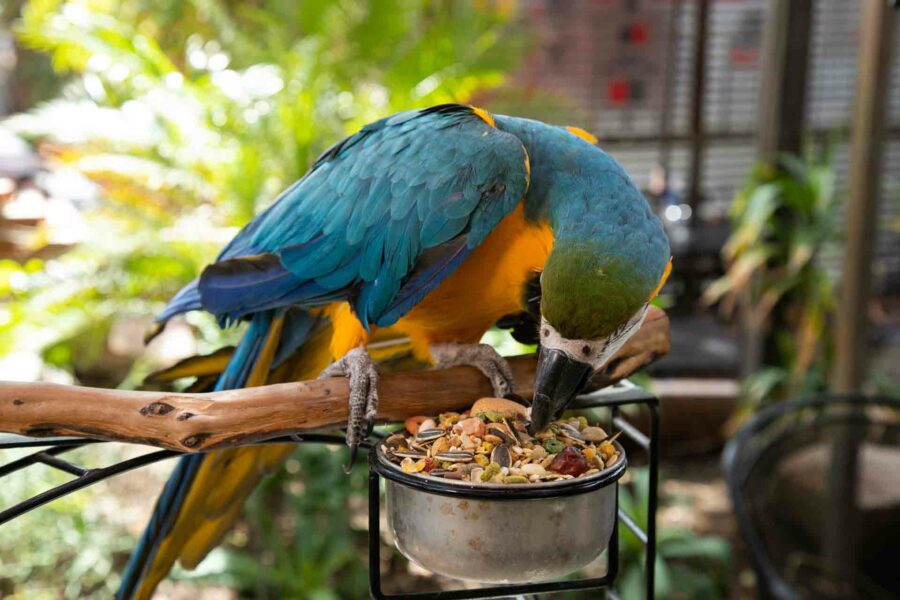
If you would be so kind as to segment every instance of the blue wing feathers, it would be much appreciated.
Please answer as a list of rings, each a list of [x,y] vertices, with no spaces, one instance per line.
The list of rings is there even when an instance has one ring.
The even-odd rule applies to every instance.
[[[324,152],[307,175],[286,190],[272,206],[251,222],[224,250],[220,259],[259,261],[250,255],[274,255],[280,264],[259,264],[243,269],[232,266],[205,272],[197,289],[189,290],[166,313],[200,305],[225,321],[238,319],[255,311],[281,306],[284,301],[306,306],[334,299],[349,300],[363,322],[383,322],[383,312],[390,307],[392,319],[402,307],[411,308],[410,298],[421,298],[454,270],[461,259],[456,245],[445,261],[433,261],[428,277],[412,276],[422,252],[464,235],[470,248],[474,248],[521,199],[527,187],[524,149],[518,138],[489,126],[466,105],[444,105],[395,115],[369,125]],[[409,292],[393,298],[408,285],[413,286]]]
[[[202,308],[202,301],[198,285],[200,279],[195,279],[181,289],[172,299],[161,314],[157,315],[157,321],[163,323],[176,315],[193,310],[198,310]]]

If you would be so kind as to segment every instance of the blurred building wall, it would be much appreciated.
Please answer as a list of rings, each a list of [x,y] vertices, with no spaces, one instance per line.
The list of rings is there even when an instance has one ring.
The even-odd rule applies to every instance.
[[[697,0],[531,0],[524,3],[525,19],[537,42],[537,50],[526,61],[521,78],[527,89],[545,89],[571,103],[582,116],[583,123],[635,178],[639,186],[647,187],[653,167],[659,163],[668,138],[668,178],[673,193],[684,196],[692,163],[690,152]],[[701,198],[695,211],[700,220],[721,221],[737,188],[741,185],[755,158],[754,136],[757,127],[764,0],[710,0],[707,27],[703,120]],[[839,187],[845,188],[847,181],[847,130],[851,118],[856,78],[860,3],[843,0],[814,0],[806,115],[809,134],[827,138],[831,132],[843,132],[835,148]],[[900,294],[900,60],[894,60],[889,112],[890,129],[886,142],[880,226],[876,250],[875,280],[877,292]],[[825,258],[837,269],[840,263],[837,255]],[[668,127],[663,129],[663,112],[668,104]],[[900,36],[895,36],[896,52],[900,55]]]

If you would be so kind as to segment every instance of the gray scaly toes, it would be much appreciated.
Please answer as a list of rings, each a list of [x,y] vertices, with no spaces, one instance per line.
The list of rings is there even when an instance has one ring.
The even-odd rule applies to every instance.
[[[513,392],[514,386],[514,379],[512,371],[506,360],[498,354],[494,348],[486,344],[435,343],[430,346],[430,350],[435,362],[435,368],[448,368],[456,366],[473,366],[483,373],[491,382],[496,397],[505,397]]]
[[[350,459],[346,469],[349,470],[353,463],[360,443],[371,433],[377,412],[379,399],[378,394],[378,375],[374,362],[362,346],[349,351],[346,355],[323,370],[318,378],[344,377],[349,379],[349,415],[346,432],[346,441],[350,449]]]

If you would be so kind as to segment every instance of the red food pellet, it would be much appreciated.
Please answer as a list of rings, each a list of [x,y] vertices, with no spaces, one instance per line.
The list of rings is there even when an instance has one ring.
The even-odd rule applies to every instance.
[[[578,476],[588,470],[588,465],[587,460],[583,453],[578,449],[574,447],[568,447],[555,457],[549,466],[549,470],[557,472],[566,475]]]

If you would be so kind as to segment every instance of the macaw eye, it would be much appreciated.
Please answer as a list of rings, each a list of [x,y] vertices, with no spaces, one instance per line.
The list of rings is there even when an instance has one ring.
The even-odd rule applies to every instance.
[[[590,346],[586,345],[582,347],[582,352],[585,356],[589,356],[591,354],[591,350]]]
[[[547,337],[549,334],[549,330],[545,328],[545,329],[542,330],[542,335],[543,337]]]

